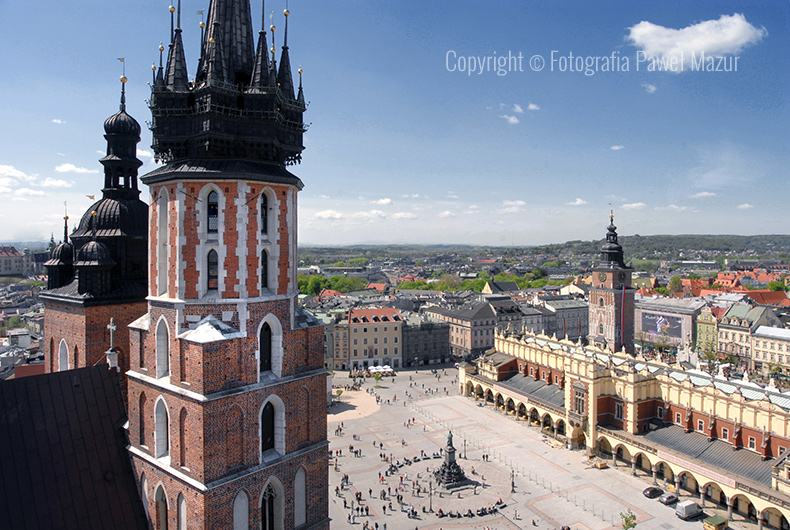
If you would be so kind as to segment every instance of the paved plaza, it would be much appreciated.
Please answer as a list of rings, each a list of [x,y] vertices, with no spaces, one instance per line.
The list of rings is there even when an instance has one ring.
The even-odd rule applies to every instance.
[[[441,529],[560,529],[564,524],[575,530],[598,530],[621,528],[620,513],[629,509],[637,515],[638,530],[702,528],[701,521],[683,522],[674,515],[674,508],[644,497],[641,491],[653,482],[647,475],[631,476],[629,467],[598,469],[591,465],[584,451],[570,449],[534,428],[457,394],[457,369],[446,365],[433,374],[430,369],[402,370],[395,378],[367,379],[360,391],[345,390],[329,411],[328,424],[330,451],[341,453],[330,461],[330,515],[333,529],[345,528],[382,530]],[[457,460],[470,480],[467,485],[449,491],[438,487],[431,472],[442,464],[443,458],[432,458],[446,447],[448,432],[452,431]],[[491,514],[456,518],[438,517],[437,511],[465,513],[495,506],[500,500],[504,507]],[[738,530],[755,530],[756,524],[735,520],[729,527]],[[351,384],[350,378],[336,374],[334,385]],[[709,505],[705,509],[706,514],[727,514]],[[402,465],[389,474],[390,462]]]

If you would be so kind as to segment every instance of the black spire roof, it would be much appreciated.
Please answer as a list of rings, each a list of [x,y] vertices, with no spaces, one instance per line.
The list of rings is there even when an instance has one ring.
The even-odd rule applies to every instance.
[[[164,83],[154,83],[150,104],[152,115],[153,149],[157,159],[166,163],[198,159],[231,159],[257,161],[285,165],[301,161],[302,136],[305,131],[303,116],[306,107],[303,94],[301,98],[295,98],[287,41],[283,47],[279,70],[275,70],[275,62],[268,59],[266,33],[262,24],[256,53],[254,42],[249,0],[211,0],[197,75],[193,83],[183,81],[187,76],[179,27],[174,28]]]
[[[615,268],[620,268],[624,269],[628,268],[624,263],[624,259],[622,246],[618,242],[618,237],[616,231],[616,227],[613,223],[613,211],[610,214],[610,223],[607,229],[606,241],[601,248],[601,260],[600,267]]]
[[[59,267],[53,267],[57,277],[50,276],[50,295],[62,298],[99,299],[137,298],[144,299],[147,289],[146,265],[147,259],[148,205],[139,199],[138,170],[142,163],[135,155],[141,132],[140,124],[126,112],[125,97],[126,77],[122,77],[121,105],[119,111],[104,122],[107,155],[99,160],[104,167],[104,186],[101,199],[96,202],[83,214],[77,227],[71,235],[70,249],[64,248],[67,239],[53,251],[51,262],[57,258]],[[72,262],[76,277],[71,271]]]

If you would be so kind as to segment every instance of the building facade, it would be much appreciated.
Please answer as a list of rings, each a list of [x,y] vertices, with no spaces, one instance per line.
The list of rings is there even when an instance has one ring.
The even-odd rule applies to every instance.
[[[477,357],[493,346],[495,329],[497,324],[497,313],[489,302],[476,302],[456,308],[449,308],[434,306],[425,308],[424,313],[434,318],[449,323],[450,327],[450,351],[454,360],[470,360]]]
[[[347,319],[336,326],[336,345],[345,338],[347,332],[348,369],[354,370],[386,365],[396,369],[402,365],[402,341],[403,323],[402,318],[398,310],[393,308],[373,308],[371,309],[350,309]],[[336,351],[336,356],[340,355],[344,359],[342,347],[340,351]]]
[[[297,93],[292,78],[287,39],[288,11],[279,66],[270,54],[263,26],[255,52],[249,0],[210,1],[195,82],[188,80],[178,12],[171,7],[175,23],[166,62],[155,74],[150,103],[155,157],[166,164],[143,177],[150,190],[148,292],[146,312],[130,325],[129,414],[130,452],[145,508],[154,528],[329,529],[326,406],[327,377],[324,365],[324,331],[319,322],[297,308],[297,195],[303,183],[286,168],[301,159],[304,103],[301,82]]]
[[[26,275],[33,274],[34,270],[34,258],[33,254],[27,251],[23,252],[18,251],[14,246],[0,246],[0,276],[7,275]]]
[[[404,319],[402,338],[403,346],[403,366],[415,366],[445,363],[451,361],[450,350],[450,325],[446,322],[425,315],[411,314]]]

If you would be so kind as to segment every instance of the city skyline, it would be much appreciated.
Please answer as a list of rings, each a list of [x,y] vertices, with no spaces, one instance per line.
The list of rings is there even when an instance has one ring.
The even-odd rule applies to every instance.
[[[308,124],[303,163],[291,169],[307,185],[300,194],[299,241],[309,246],[366,243],[463,243],[499,246],[540,244],[602,237],[611,203],[621,234],[726,233],[745,235],[787,232],[781,190],[787,175],[788,61],[786,54],[788,5],[748,5],[732,2],[691,6],[677,2],[632,5],[621,2],[543,4],[463,2],[447,10],[415,2],[371,6],[350,2],[309,4],[294,1],[288,5],[292,66],[303,65]],[[168,2],[121,3],[127,15],[117,20],[118,4],[104,6],[80,0],[65,6],[47,1],[32,17],[21,4],[7,6],[6,54],[0,60],[9,75],[0,82],[5,97],[0,107],[9,134],[0,149],[0,192],[7,202],[0,216],[0,241],[60,238],[64,200],[73,219],[101,195],[102,175],[98,159],[105,154],[102,121],[116,111],[120,94],[121,57],[125,58],[128,112],[142,123],[151,119],[144,100],[150,96],[151,61],[158,63],[158,44],[170,41]],[[203,2],[182,2],[182,25],[190,78],[195,75]],[[283,2],[266,2],[266,25],[273,10],[277,51],[283,42]],[[151,159],[151,132],[144,127],[140,145],[141,175],[157,167]],[[256,40],[262,4],[252,1]]]

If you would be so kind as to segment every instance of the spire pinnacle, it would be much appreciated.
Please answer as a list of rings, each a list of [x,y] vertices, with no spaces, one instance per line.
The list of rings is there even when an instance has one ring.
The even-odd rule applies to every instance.
[[[290,13],[288,9],[287,8],[287,1],[286,4],[286,9],[284,9],[283,13],[285,17],[285,21],[284,42],[284,47],[287,48],[288,44],[287,45],[288,29],[288,20]]]
[[[171,15],[171,44],[173,41],[175,33],[174,28],[174,14],[176,10],[176,8],[171,4],[168,9]]]
[[[63,241],[64,243],[68,243],[68,221],[69,217],[67,213],[67,202],[64,201],[64,236]]]
[[[181,25],[181,0],[178,0],[177,7],[177,15],[176,28],[180,29]]]
[[[122,82],[122,87],[120,105],[120,111],[125,112],[126,108],[125,107],[126,100],[125,102],[125,84],[127,81],[126,75],[122,75],[120,78],[121,84]]]

